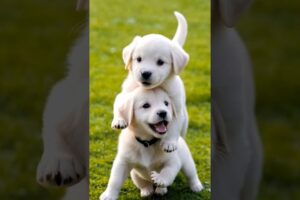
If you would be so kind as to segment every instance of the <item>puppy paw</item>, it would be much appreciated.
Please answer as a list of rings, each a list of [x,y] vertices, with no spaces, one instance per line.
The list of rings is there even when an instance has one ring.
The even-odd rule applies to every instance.
[[[160,174],[154,171],[152,171],[150,177],[151,175],[151,179],[157,187],[166,187],[167,185],[166,181],[165,180]]]
[[[103,192],[99,198],[99,200],[116,200],[117,199],[117,195],[111,194],[109,192],[105,191],[106,192]]]
[[[168,191],[166,187],[158,187],[156,188],[154,193],[161,196],[165,195]]]
[[[199,179],[196,180],[190,183],[190,189],[194,192],[199,192],[203,190],[204,188]]]
[[[49,155],[43,155],[43,156],[38,166],[37,175],[37,182],[42,185],[45,186],[61,186],[61,187],[74,185],[75,184],[79,182],[85,175],[85,168],[83,164],[75,157],[71,155],[66,154],[56,155],[51,155],[47,154]]]
[[[153,194],[154,190],[152,185],[141,189],[140,191],[140,195],[142,198],[147,197]]]
[[[99,200],[115,200],[119,197],[116,195],[108,193],[110,192],[105,191],[106,192],[103,192],[99,198]]]
[[[120,118],[114,118],[111,124],[111,128],[116,129],[125,129],[127,127],[127,123],[124,119]]]
[[[161,144],[162,149],[166,152],[170,153],[176,150],[177,150],[177,142],[171,141],[162,141]]]

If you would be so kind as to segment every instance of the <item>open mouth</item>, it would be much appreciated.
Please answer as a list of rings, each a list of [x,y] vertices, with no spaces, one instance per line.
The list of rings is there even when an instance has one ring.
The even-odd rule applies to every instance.
[[[144,81],[141,83],[145,86],[150,86],[151,84],[151,83]]]
[[[168,122],[164,120],[162,121],[161,121],[155,124],[149,124],[150,128],[155,132],[161,135],[165,134],[166,133],[168,129],[167,130]]]

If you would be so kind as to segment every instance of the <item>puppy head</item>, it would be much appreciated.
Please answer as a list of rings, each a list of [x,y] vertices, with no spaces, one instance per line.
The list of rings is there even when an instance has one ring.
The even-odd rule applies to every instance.
[[[175,112],[174,107],[171,102],[169,96],[161,89],[146,90],[142,88],[137,88],[132,94],[130,98],[131,99],[127,105],[122,115],[127,115],[127,119],[130,121],[129,126],[134,128],[138,131],[146,134],[151,135],[157,138],[163,138],[167,132],[169,123],[173,118],[175,116]]]
[[[181,70],[185,67],[189,59],[189,56],[178,43],[158,34],[150,34],[143,37],[138,36],[134,38],[131,44],[124,48],[123,53],[123,58],[126,68],[130,70],[135,80],[142,86],[146,88],[153,88],[158,86],[164,82],[170,76],[175,74],[179,74]]]

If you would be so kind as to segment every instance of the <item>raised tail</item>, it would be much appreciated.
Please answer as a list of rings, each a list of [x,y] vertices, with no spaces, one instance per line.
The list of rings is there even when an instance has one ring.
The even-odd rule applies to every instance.
[[[178,26],[175,34],[173,38],[173,41],[177,42],[182,48],[184,44],[186,39],[187,33],[187,22],[184,16],[180,13],[176,11],[175,10],[174,14],[176,17],[178,22]]]

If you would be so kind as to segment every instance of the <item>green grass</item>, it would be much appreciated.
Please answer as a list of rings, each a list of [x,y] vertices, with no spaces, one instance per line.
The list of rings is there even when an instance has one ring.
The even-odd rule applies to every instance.
[[[1,137],[0,142],[0,199],[38,199],[49,200],[58,199],[61,194],[61,190],[53,190],[45,189],[38,185],[35,180],[36,168],[42,153],[42,142],[41,138],[42,120],[42,112],[50,89],[53,85],[57,81],[64,76],[66,69],[65,59],[68,52],[79,32],[74,29],[83,19],[85,13],[75,11],[75,2],[72,0],[62,1],[58,0],[48,1],[39,1],[35,0],[19,1],[2,0],[0,10],[0,22],[1,26],[0,35],[1,39],[0,48],[0,103],[1,107],[0,116]]]
[[[186,140],[191,150],[197,166],[199,176],[206,188],[201,194],[194,194],[190,191],[182,174],[178,176],[167,195],[160,199],[210,199],[210,2],[205,0],[167,1],[154,0],[150,2],[133,0],[124,1],[120,0],[101,1],[91,0],[90,15],[90,200],[96,200],[106,187],[117,148],[117,140],[119,132],[111,130],[112,110],[114,98],[120,91],[122,82],[127,74],[122,63],[121,50],[136,36],[156,32],[171,38],[175,32],[177,25],[176,19],[172,12],[176,10],[182,12],[186,17],[189,24],[189,32],[185,48],[190,55],[190,62],[181,75],[186,87],[187,101],[190,123]],[[119,199],[140,199],[139,192],[129,178],[122,188]]]
[[[252,57],[257,95],[257,117],[264,150],[264,168],[259,197],[260,200],[267,199],[277,200],[292,199],[300,199],[299,183],[300,175],[299,170],[300,162],[299,158],[300,152],[300,143],[299,136],[300,126],[299,122],[300,112],[299,101],[300,103],[300,84],[299,80],[300,68],[299,50],[300,42],[299,37],[300,33],[299,24],[300,12],[299,14],[300,5],[299,1],[295,0],[286,1],[274,0],[272,1],[256,1],[250,11],[241,21],[239,25],[239,30],[246,43]]]

